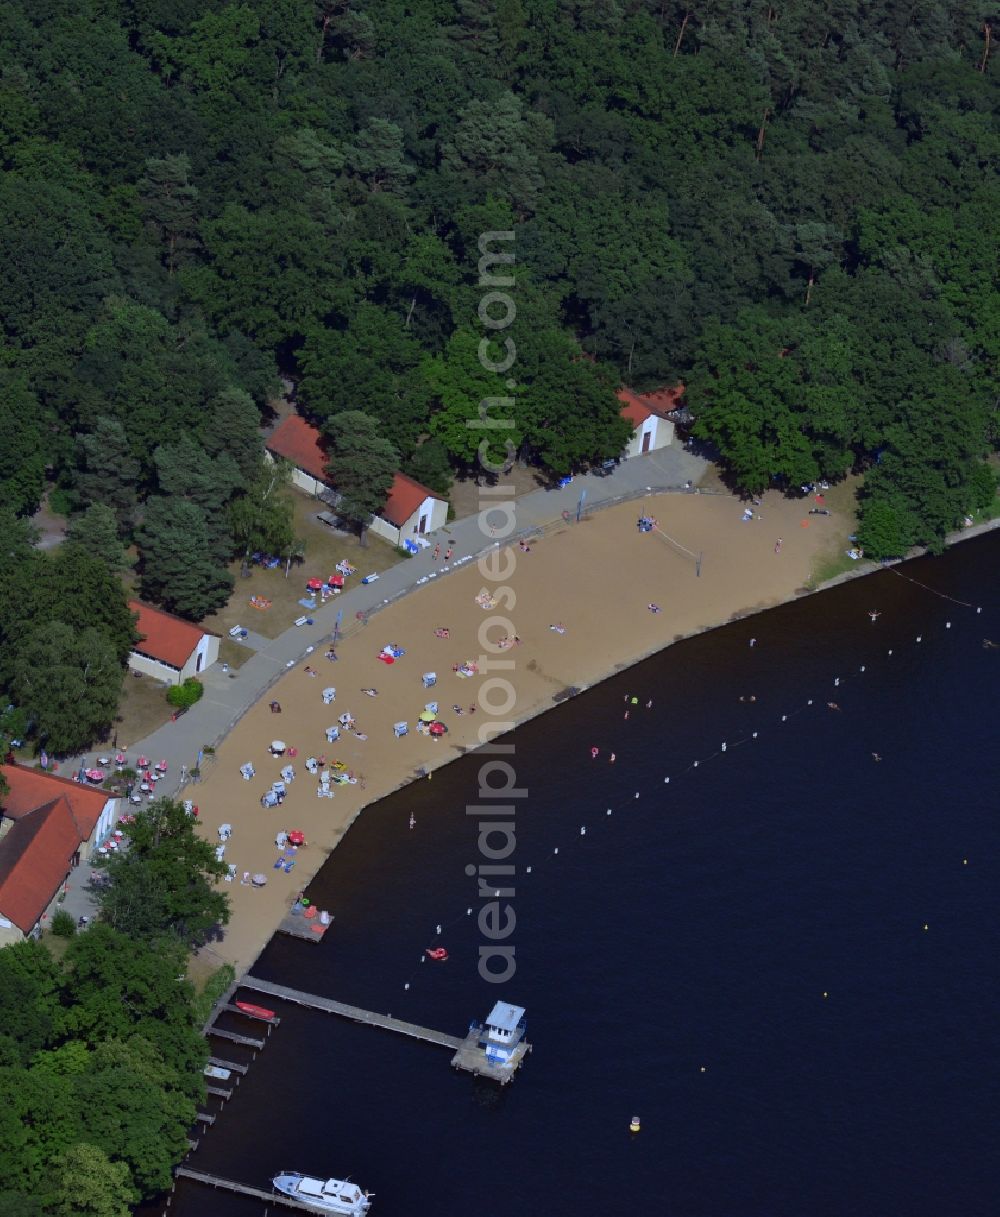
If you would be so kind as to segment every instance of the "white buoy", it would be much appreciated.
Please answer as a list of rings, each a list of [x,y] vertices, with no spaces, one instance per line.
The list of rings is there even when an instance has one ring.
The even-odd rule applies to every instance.
[[[467,908],[467,916],[471,916],[473,911],[474,910],[470,907],[471,908]]]
[[[813,703],[813,699],[808,699],[807,704],[809,706],[811,706]]]
[[[438,924],[436,927],[436,933],[439,937],[442,933],[443,929],[442,925]]]
[[[410,986],[408,982],[404,984],[404,991],[405,991],[409,990]]]
[[[670,776],[664,778],[664,782],[665,784],[669,784],[670,780]]]
[[[629,1126],[629,1131],[634,1134],[638,1133],[641,1128],[640,1116],[634,1115],[631,1119]]]
[[[532,872],[532,868],[530,865],[526,867],[526,873],[529,874]]]
[[[888,652],[888,656],[892,656],[893,652],[893,651],[891,648]]]
[[[555,847],[553,851],[553,855],[557,855],[559,851],[558,847]]]
[[[835,687],[839,686],[840,682],[840,677],[836,677],[833,682]]]
[[[697,768],[699,764],[699,760],[698,762],[697,760],[693,762],[693,768]]]
[[[978,606],[976,610],[977,614],[981,614],[982,610],[982,608]]]
[[[586,828],[585,826],[581,826],[580,831],[580,835],[582,836],[586,835]]]
[[[922,636],[917,635],[916,640],[917,644],[918,643],[922,642]]]
[[[612,809],[608,808],[606,813],[609,818],[612,814]]]
[[[949,621],[950,622],[946,622],[946,628],[949,629],[951,628],[951,622]]]
[[[727,750],[727,746],[726,742],[721,743],[720,751],[722,752],[726,752]]]
[[[866,669],[866,666],[862,664],[859,669],[860,673],[864,673]]]
[[[783,722],[787,721],[787,715],[782,715],[781,720]]]
[[[758,733],[759,732],[755,731],[752,734],[752,739],[757,739],[758,737]]]
[[[640,795],[640,792],[636,791],[634,797],[635,799],[639,799]]]

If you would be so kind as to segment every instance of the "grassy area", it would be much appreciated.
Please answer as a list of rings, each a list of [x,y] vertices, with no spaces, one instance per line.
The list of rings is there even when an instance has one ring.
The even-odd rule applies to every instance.
[[[857,563],[848,557],[846,552],[851,546],[849,538],[857,529],[857,492],[862,480],[859,476],[852,475],[823,492],[824,504],[834,514],[828,519],[816,516],[817,525],[821,520],[832,525],[827,546],[817,559],[805,586],[812,590],[856,567]]]
[[[169,720],[173,710],[165,698],[168,686],[148,676],[136,677],[130,670],[125,677],[114,730],[121,747],[142,740]]]
[[[283,566],[271,571],[252,565],[249,578],[241,578],[239,561],[230,567],[236,581],[234,593],[227,605],[217,613],[205,619],[203,625],[228,640],[228,630],[237,624],[272,639],[282,633],[306,610],[297,602],[306,595],[305,584],[314,577],[324,581],[333,573],[338,562],[345,558],[359,570],[354,582],[370,572],[382,573],[401,559],[402,555],[386,542],[369,533],[366,546],[362,548],[356,536],[340,534],[316,519],[317,513],[325,509],[323,502],[299,491],[293,491],[295,506],[295,531],[305,542],[304,561],[293,563],[287,579]],[[260,610],[250,606],[251,595],[271,602],[268,609]],[[228,653],[219,658],[234,667],[238,665]],[[245,649],[236,647],[241,663],[247,656]]]
[[[235,969],[229,964],[224,964],[206,975],[200,959],[193,957],[189,962],[188,972],[189,978],[198,990],[194,1003],[195,1018],[198,1024],[205,1023],[215,1005],[235,979]]]

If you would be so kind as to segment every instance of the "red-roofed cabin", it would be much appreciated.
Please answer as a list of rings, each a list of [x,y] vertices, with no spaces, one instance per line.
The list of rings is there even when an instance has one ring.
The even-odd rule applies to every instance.
[[[163,682],[176,685],[189,677],[197,675],[217,661],[219,652],[219,637],[199,626],[160,610],[133,600],[128,603],[131,611],[138,615],[137,632],[140,639],[129,656],[129,667]]]
[[[674,424],[666,415],[678,408],[685,389],[681,384],[640,395],[625,387],[618,390],[617,397],[622,404],[621,415],[632,424],[633,434],[623,454],[625,459],[668,446],[673,442],[675,430]]]
[[[320,496],[330,488],[326,471],[327,456],[320,431],[298,415],[290,415],[277,426],[265,443],[267,451],[289,461],[292,466],[292,483],[312,495]]]
[[[371,522],[371,531],[397,546],[403,546],[408,539],[434,531],[447,523],[448,504],[426,487],[397,471],[389,491],[383,512]]]
[[[371,521],[370,531],[397,546],[403,546],[406,540],[438,529],[447,522],[448,505],[446,500],[402,473],[396,473],[383,511]],[[297,414],[284,419],[266,441],[267,452],[288,460],[292,466],[292,483],[310,494],[335,502],[335,488],[330,484],[326,470],[327,459],[322,436],[318,429]]]
[[[117,821],[118,800],[103,792],[39,770],[10,765],[0,769],[9,787],[0,811],[0,946],[20,940],[39,930],[54,911],[62,887],[72,870],[107,838]]]

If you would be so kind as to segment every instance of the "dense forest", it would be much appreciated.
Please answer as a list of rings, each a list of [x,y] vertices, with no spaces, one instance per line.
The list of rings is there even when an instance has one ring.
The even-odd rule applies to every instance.
[[[2,0],[2,80],[0,474],[3,511],[27,518],[48,489],[53,507],[70,515],[77,565],[92,590],[133,561],[142,596],[197,620],[232,592],[228,561],[251,548],[292,549],[290,510],[262,461],[260,422],[280,371],[296,382],[299,407],[326,430],[340,475],[372,486],[396,465],[438,489],[474,462],[479,435],[467,426],[483,397],[508,391],[480,365],[479,236],[490,231],[514,232],[513,437],[519,457],[561,474],[619,452],[625,435],[613,390],[684,381],[695,430],[747,492],[863,472],[860,538],[871,556],[898,555],[915,542],[934,544],[969,511],[993,503],[1000,332],[996,240],[999,88],[986,0],[786,0],[242,0]],[[21,704],[27,661],[11,652],[11,630],[31,620],[20,593],[0,595],[0,683]],[[28,628],[36,662],[59,659],[70,698],[85,684],[70,635]],[[18,589],[59,576],[10,520],[8,567],[28,563]],[[72,626],[59,603],[46,608],[46,623]],[[120,620],[101,653],[121,656]]]

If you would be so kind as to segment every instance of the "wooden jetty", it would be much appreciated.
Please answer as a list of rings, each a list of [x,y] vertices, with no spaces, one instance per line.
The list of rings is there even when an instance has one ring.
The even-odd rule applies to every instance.
[[[263,1049],[265,1045],[265,1041],[261,1039],[245,1036],[218,1028],[213,1026],[209,1028],[207,1034],[223,1038],[235,1043],[253,1048],[259,1050]]]
[[[301,914],[293,915],[289,911],[279,925],[278,932],[304,940],[319,943],[331,927],[332,921],[325,926],[316,918],[306,918]]]
[[[218,1188],[264,1201],[270,1204],[280,1205],[303,1212],[315,1213],[316,1209],[275,1191],[266,1191],[215,1175],[199,1171],[179,1165],[175,1170],[175,1176],[186,1178]]]
[[[209,1125],[214,1124],[216,1117],[208,1113],[198,1112],[196,1115],[196,1120]]]
[[[231,1098],[233,1092],[232,1090],[213,1086],[206,1086],[206,1093],[209,1095],[222,1098],[222,1099],[227,1100]]]
[[[243,988],[273,996],[306,1007],[342,1016],[356,1022],[378,1027],[456,1051],[462,1046],[462,1039],[385,1015],[369,1011],[317,995],[310,994],[249,976],[245,976],[240,983]]]
[[[248,1071],[249,1066],[215,1057],[210,1057],[208,1063],[210,1065],[229,1070],[244,1076]]]

